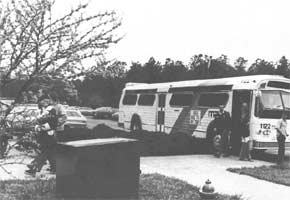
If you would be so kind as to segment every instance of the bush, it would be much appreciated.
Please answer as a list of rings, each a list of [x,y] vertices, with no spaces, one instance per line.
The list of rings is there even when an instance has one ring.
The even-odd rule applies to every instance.
[[[204,141],[201,141],[184,134],[173,134],[169,135],[164,133],[156,132],[152,132],[141,130],[140,131],[128,132],[121,130],[113,129],[103,124],[101,124],[91,129],[93,130],[87,129],[76,130],[71,129],[70,131],[65,132],[59,137],[59,141],[70,141],[87,139],[104,138],[120,137],[125,138],[135,139],[139,140],[141,144],[140,149],[142,156],[155,156],[168,155],[189,154],[207,152],[205,151],[206,145],[204,145]]]

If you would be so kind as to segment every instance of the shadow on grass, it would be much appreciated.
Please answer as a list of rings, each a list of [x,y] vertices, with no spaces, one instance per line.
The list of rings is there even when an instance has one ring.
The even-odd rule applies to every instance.
[[[129,132],[113,129],[103,124],[101,124],[92,129],[76,129],[65,132],[58,136],[59,141],[68,141],[88,139],[103,138],[107,138],[118,137],[136,139],[140,141],[141,143],[140,151],[142,156],[155,156],[174,155],[201,154],[208,153],[207,146],[205,141],[195,139],[189,136],[180,134],[170,135],[163,133],[145,131],[141,130],[142,131]]]
[[[176,179],[157,174],[143,174],[140,176],[139,193],[139,200],[171,199],[194,200],[199,200],[200,198],[198,192],[199,188],[191,185],[183,181]],[[55,179],[51,179],[47,180],[18,180],[0,181],[0,199],[11,200],[75,200],[80,198],[57,198],[55,194],[56,188]],[[234,196],[226,195],[222,195],[218,194],[216,200],[242,200],[241,196],[236,195]],[[86,199],[87,200],[94,200],[92,199]]]
[[[248,175],[254,177],[258,179],[264,180],[280,184],[288,186],[290,186],[290,167],[288,163],[281,166],[281,165],[264,166],[251,168],[244,167],[242,168],[228,168],[227,170],[231,172],[237,173],[243,175]]]

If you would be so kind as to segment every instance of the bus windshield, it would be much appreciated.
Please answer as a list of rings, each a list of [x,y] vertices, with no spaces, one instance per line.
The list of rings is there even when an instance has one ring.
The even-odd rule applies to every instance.
[[[281,115],[284,109],[286,112],[289,120],[290,114],[290,93],[282,91],[269,90],[269,91],[263,90],[265,91],[261,91],[261,96],[257,98],[256,109],[256,116],[260,117],[261,118],[272,118],[277,119],[281,118]]]

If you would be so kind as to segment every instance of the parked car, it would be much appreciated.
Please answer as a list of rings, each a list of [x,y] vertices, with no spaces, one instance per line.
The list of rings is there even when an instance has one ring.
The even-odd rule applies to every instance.
[[[117,112],[118,110],[118,109],[110,107],[101,107],[96,109],[95,110],[93,116],[94,118],[101,119],[111,119],[113,114]]]
[[[95,110],[89,107],[80,107],[78,108],[79,110],[82,114],[82,115],[87,116],[92,116],[94,114]]]
[[[63,125],[65,130],[69,129],[76,128],[87,128],[87,121],[86,117],[83,116],[79,110],[75,109],[66,108],[65,111],[67,119],[66,120],[65,124]]]

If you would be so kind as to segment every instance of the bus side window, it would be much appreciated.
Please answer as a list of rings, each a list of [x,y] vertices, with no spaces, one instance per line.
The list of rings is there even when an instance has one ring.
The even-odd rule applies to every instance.
[[[155,99],[155,95],[153,94],[141,94],[138,100],[138,105],[143,106],[153,106]]]
[[[184,94],[180,93],[176,93],[172,95],[169,103],[171,107],[172,106],[181,107],[187,106],[191,106],[193,102],[193,95],[191,94]]]
[[[135,94],[127,94],[129,95],[125,95],[122,102],[124,106],[125,105],[135,105],[137,100],[137,95]]]
[[[220,105],[226,105],[227,101],[228,103],[229,95],[226,93],[201,93],[198,102],[198,106],[211,107],[218,107]]]

